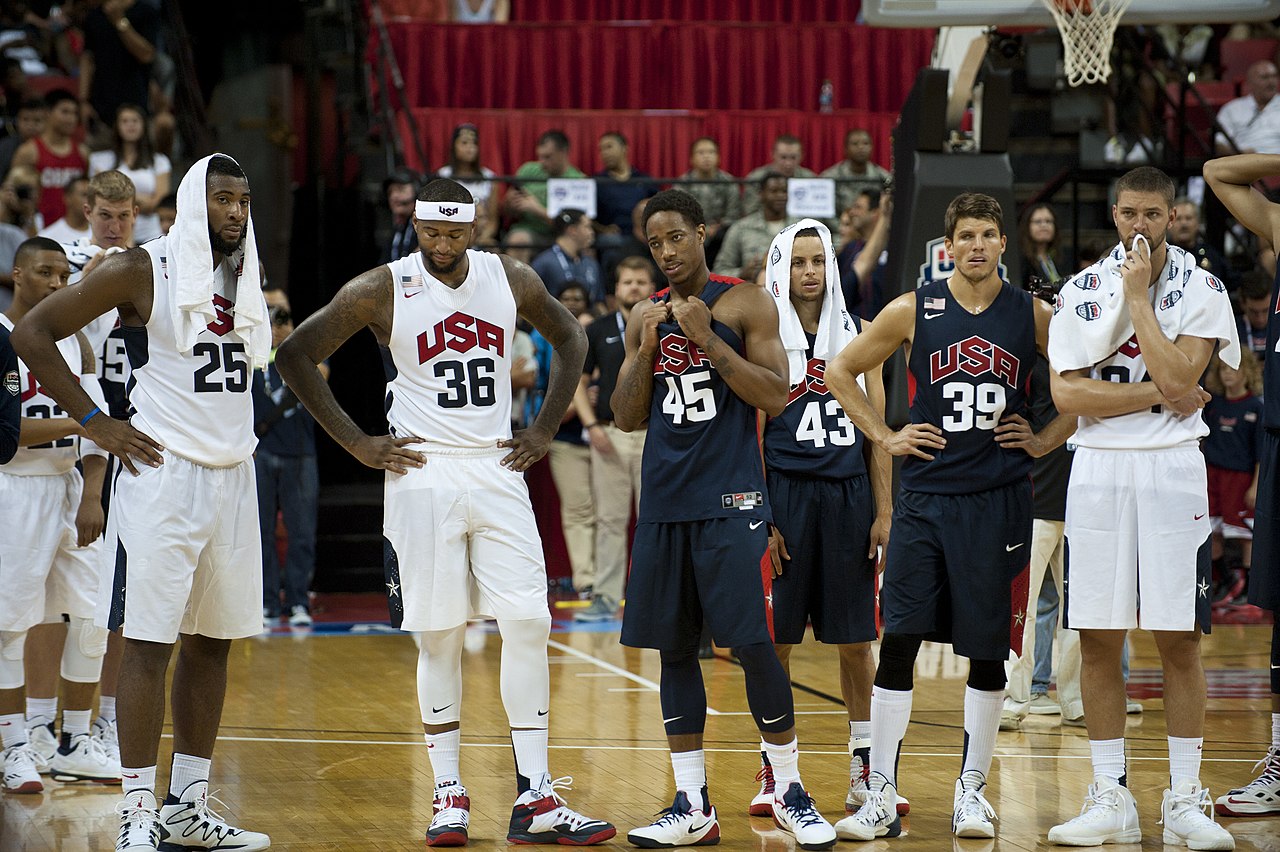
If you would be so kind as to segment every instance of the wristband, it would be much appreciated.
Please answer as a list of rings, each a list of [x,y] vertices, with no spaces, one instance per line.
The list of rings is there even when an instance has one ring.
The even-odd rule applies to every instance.
[[[84,427],[90,419],[91,419],[96,415],[102,413],[100,407],[95,405],[93,409],[86,414],[79,422],[80,427]]]

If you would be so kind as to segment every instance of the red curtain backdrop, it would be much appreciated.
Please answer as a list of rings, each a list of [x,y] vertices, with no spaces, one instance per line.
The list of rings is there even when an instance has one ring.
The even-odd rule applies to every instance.
[[[410,106],[516,109],[613,109],[816,110],[823,80],[832,80],[835,107],[897,113],[919,69],[929,63],[933,42],[933,31],[884,29],[836,24],[792,24],[682,23],[666,22],[638,24],[589,23],[488,25],[394,23],[388,28]]]
[[[512,175],[521,163],[535,159],[536,138],[546,129],[562,129],[572,142],[571,161],[589,175],[601,169],[597,143],[603,132],[618,131],[628,138],[632,165],[658,177],[674,177],[687,171],[690,145],[701,135],[719,140],[723,169],[739,176],[770,160],[772,140],[783,132],[797,136],[804,144],[803,165],[818,172],[843,158],[844,133],[857,126],[871,132],[874,161],[889,168],[890,136],[898,115],[846,109],[829,114],[801,111],[695,111],[665,112],[641,111],[419,109],[412,111],[428,153],[425,165],[413,149],[405,115],[400,115],[400,137],[405,144],[407,165],[423,172],[434,171],[446,162],[453,127],[461,123],[472,123],[479,129],[481,163],[501,175]]]
[[[802,23],[818,21],[854,23],[859,15],[861,3],[856,0],[706,0],[514,0],[511,5],[511,20],[526,22],[638,20],[733,21]]]

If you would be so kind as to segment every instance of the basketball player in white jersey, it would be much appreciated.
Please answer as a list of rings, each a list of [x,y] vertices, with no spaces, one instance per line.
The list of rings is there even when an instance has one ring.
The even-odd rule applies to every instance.
[[[106,645],[106,630],[93,624],[98,575],[99,539],[103,523],[100,501],[107,454],[91,442],[80,439],[81,427],[64,413],[20,361],[18,380],[22,409],[20,449],[12,461],[0,468],[0,555],[0,603],[0,734],[4,747],[4,787],[11,792],[39,792],[43,786],[36,771],[51,773],[56,780],[119,783],[120,769],[90,734],[90,715]],[[42,755],[31,747],[20,707],[24,696],[24,647],[27,631],[43,622],[62,624],[64,613],[70,618],[72,640],[59,649],[66,700],[62,746]],[[19,245],[14,262],[15,300],[0,318],[0,325],[8,329],[48,296],[66,286],[70,265],[58,243],[38,237]],[[77,333],[57,342],[57,352],[91,398],[102,402],[93,354],[84,335]],[[83,460],[84,476],[74,467],[78,458]]]
[[[264,365],[271,344],[251,222],[249,185],[242,170],[229,156],[215,155],[196,162],[179,186],[180,214],[169,235],[107,259],[78,286],[53,294],[27,316],[13,333],[14,348],[35,368],[36,378],[98,445],[114,454],[127,469],[115,480],[98,607],[98,621],[121,631],[126,641],[118,693],[121,771],[125,792],[116,851],[208,849],[261,850],[271,845],[267,836],[229,826],[208,807],[208,776],[223,704],[230,640],[260,633],[261,558],[254,477],[250,371]],[[56,354],[56,341],[113,308],[119,310],[132,368],[130,401],[136,411],[130,423],[112,418],[87,396]],[[154,792],[158,746],[165,713],[165,673],[180,634],[182,638],[172,685],[174,748],[168,797],[158,809]]]
[[[280,346],[275,362],[288,385],[335,440],[367,466],[386,470],[384,532],[386,582],[393,624],[422,634],[417,679],[420,708],[436,785],[427,845],[461,845],[467,842],[470,803],[459,773],[461,654],[467,617],[482,614],[495,617],[502,637],[501,695],[512,730],[518,792],[508,831],[509,842],[590,845],[615,836],[613,825],[581,816],[564,805],[548,770],[547,719],[550,698],[547,647],[550,625],[542,547],[522,473],[544,455],[573,397],[585,355],[585,336],[578,321],[550,295],[531,268],[511,258],[469,249],[476,208],[471,194],[458,182],[437,178],[419,192],[414,224],[421,250],[356,277]],[[366,326],[390,352],[392,364],[387,386],[388,435],[369,436],[343,411],[315,366]],[[510,371],[517,313],[531,323],[554,347],[549,385],[535,424],[513,435],[510,426]]]

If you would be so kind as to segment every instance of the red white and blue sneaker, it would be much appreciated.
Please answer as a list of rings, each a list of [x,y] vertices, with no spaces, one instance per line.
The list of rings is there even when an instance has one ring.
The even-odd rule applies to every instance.
[[[762,784],[760,790],[752,799],[749,806],[749,816],[773,817],[773,804],[775,796],[775,782],[772,768],[765,753],[761,752],[761,767],[756,776],[756,780]]]
[[[1233,817],[1247,817],[1280,814],[1280,747],[1272,746],[1265,757],[1255,765],[1254,770],[1262,770],[1260,775],[1244,787],[1233,789],[1216,800],[1215,809],[1219,815]]]
[[[870,774],[866,799],[857,812],[838,821],[834,827],[838,838],[845,840],[869,841],[879,837],[897,837],[902,833],[901,820],[897,810],[896,788],[880,773],[874,772]]]
[[[805,850],[828,850],[834,846],[837,838],[835,830],[818,811],[812,799],[799,782],[792,782],[781,796],[776,796],[773,808],[773,820],[779,828],[795,837],[797,846]]]
[[[27,743],[11,746],[0,753],[0,766],[3,776],[3,785],[6,792],[25,794],[43,792],[44,785],[37,770],[37,756]]]
[[[845,811],[847,815],[856,813],[865,801],[868,790],[868,782],[870,774],[870,741],[866,739],[851,741],[850,756],[850,782],[845,801]]]
[[[209,801],[218,801],[208,793],[207,781],[197,781],[189,785],[178,798],[169,794],[159,811],[160,852],[186,852],[190,850],[216,850],[220,852],[256,852],[269,848],[270,840],[267,835],[231,826],[209,807]]]
[[[464,846],[468,840],[469,813],[470,803],[465,789],[460,785],[455,784],[436,788],[433,801],[433,817],[426,833],[426,845],[431,846]]]
[[[643,848],[667,848],[689,845],[717,845],[721,840],[715,808],[708,806],[706,811],[693,809],[684,791],[678,791],[671,807],[660,812],[657,820],[650,825],[635,829],[628,833],[627,839],[632,845]]]
[[[121,819],[120,831],[116,843],[116,852],[154,852],[158,847],[160,836],[156,799],[150,790],[133,790],[117,805],[116,810]]]
[[[513,808],[507,840],[514,844],[594,845],[610,839],[616,835],[616,828],[610,823],[585,817],[568,808],[559,791],[571,789],[572,778],[567,776],[552,781],[540,789],[531,789],[520,795]]]

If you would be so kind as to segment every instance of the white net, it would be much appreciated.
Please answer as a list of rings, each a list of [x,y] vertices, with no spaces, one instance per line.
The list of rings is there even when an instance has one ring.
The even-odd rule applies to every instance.
[[[1068,83],[1072,86],[1107,81],[1111,70],[1110,56],[1115,30],[1122,16],[1132,0],[1042,0],[1052,13],[1060,32],[1064,47],[1064,68]]]

